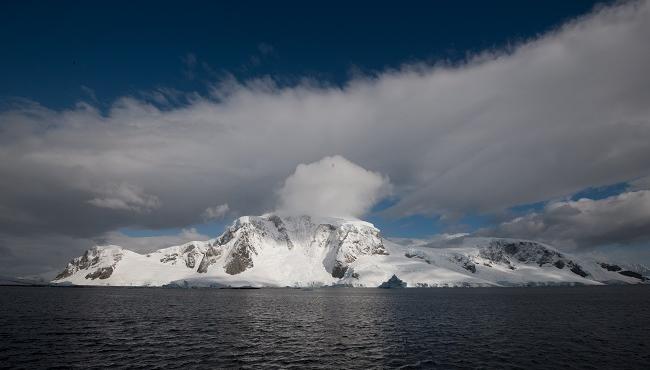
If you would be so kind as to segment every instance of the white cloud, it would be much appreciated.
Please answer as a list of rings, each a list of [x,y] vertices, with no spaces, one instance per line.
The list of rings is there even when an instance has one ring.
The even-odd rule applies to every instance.
[[[160,200],[155,196],[144,193],[141,188],[125,183],[118,184],[109,184],[102,187],[98,192],[100,196],[89,200],[88,203],[101,208],[106,208],[116,210],[124,210],[138,212],[148,212],[156,208],[160,207]]]
[[[50,233],[89,238],[126,226],[153,228],[185,227],[198,221],[215,198],[227,203],[234,214],[259,214],[276,206],[276,189],[299,163],[310,163],[336,153],[355,163],[389,177],[400,202],[390,210],[395,216],[422,213],[456,214],[499,211],[518,204],[536,202],[561,197],[582,189],[637,179],[650,173],[650,85],[648,36],[650,32],[650,2],[629,2],[606,8],[511,49],[486,53],[463,64],[407,66],[370,77],[356,77],[341,88],[310,80],[291,87],[278,87],[270,77],[240,83],[231,78],[221,82],[209,97],[188,93],[175,99],[169,92],[118,99],[104,111],[86,103],[64,110],[51,110],[37,103],[23,101],[0,112],[0,178],[0,212],[22,217],[0,217],[0,229],[11,235],[45,235]],[[357,214],[366,210],[371,198],[345,211]],[[132,184],[106,190],[96,184]],[[186,64],[196,69],[199,62],[188,56]]]
[[[203,219],[207,221],[212,220],[216,220],[223,219],[229,210],[228,204],[222,204],[206,208],[202,215]]]
[[[368,212],[374,204],[389,193],[390,187],[388,179],[380,174],[365,169],[340,156],[330,156],[309,164],[299,164],[296,168],[295,172],[286,179],[283,186],[279,191],[279,208],[278,212],[297,215],[314,215],[338,217],[359,217]]]
[[[554,202],[548,205],[540,212],[536,212],[502,223],[493,229],[482,230],[478,233],[484,235],[521,238],[545,241],[562,248],[593,247],[616,244],[632,244],[650,241],[650,190],[627,192],[599,200],[585,199],[574,201],[564,201]]]
[[[488,212],[562,196],[590,186],[598,186],[635,179],[650,172],[650,105],[650,87],[648,35],[650,31],[650,3],[642,2],[608,8],[506,52],[493,52],[457,66],[413,66],[378,74],[375,78],[359,77],[342,88],[306,83],[280,89],[268,78],[242,83],[229,79],[216,88],[215,98],[192,96],[183,107],[159,109],[155,104],[132,98],[118,99],[105,115],[88,104],[57,112],[31,102],[1,113],[0,173],[14,181],[3,184],[0,203],[46,196],[41,184],[72,192],[76,183],[91,181],[113,182],[119,179],[153,192],[165,206],[140,222],[181,226],[195,221],[213,198],[224,199],[233,211],[240,214],[259,213],[273,207],[273,189],[297,164],[316,160],[335,153],[390,177],[400,202],[392,209],[392,214]],[[97,196],[98,204],[122,206],[119,202]],[[26,201],[17,207],[39,208]]]

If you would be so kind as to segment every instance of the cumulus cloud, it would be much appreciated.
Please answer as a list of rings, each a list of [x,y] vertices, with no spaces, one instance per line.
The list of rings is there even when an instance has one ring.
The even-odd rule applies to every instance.
[[[630,2],[600,9],[547,34],[506,50],[491,50],[460,64],[412,65],[370,76],[357,76],[341,88],[312,80],[289,87],[277,87],[271,77],[241,82],[231,78],[216,84],[210,97],[187,92],[177,104],[166,93],[119,98],[104,110],[83,102],[69,109],[53,110],[34,102],[19,101],[0,113],[0,211],[21,217],[0,217],[0,230],[6,234],[35,237],[54,233],[90,239],[125,226],[152,228],[184,227],[200,221],[205,210],[217,198],[227,203],[234,214],[258,214],[276,206],[276,189],[298,164],[314,162],[335,152],[364,168],[390,177],[398,203],[387,211],[393,215],[428,214],[456,215],[471,212],[495,212],[515,205],[554,199],[588,187],[629,181],[650,174],[650,85],[648,36],[650,32],[650,2]],[[127,189],[103,190],[102,185],[128,183]],[[367,206],[363,204],[349,209],[355,214]],[[187,67],[197,64],[188,56]]]
[[[380,174],[365,169],[341,156],[330,156],[309,164],[299,164],[294,173],[287,178],[279,192],[279,208],[277,212],[298,215],[316,215],[338,217],[359,217],[368,212],[373,205],[390,191],[390,185],[388,179]]]
[[[204,220],[208,221],[212,220],[216,220],[223,219],[229,210],[228,204],[222,204],[206,208],[202,215]]]
[[[645,243],[650,242],[650,190],[627,192],[600,200],[582,199],[575,201],[561,201],[550,203],[540,212],[535,212],[500,224],[495,228],[482,230],[477,234],[494,236],[522,238],[544,241],[563,248],[575,248],[596,247],[606,245],[615,245]]]

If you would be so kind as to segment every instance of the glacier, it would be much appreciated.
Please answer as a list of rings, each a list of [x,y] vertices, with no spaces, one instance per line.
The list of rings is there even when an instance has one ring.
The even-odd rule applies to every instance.
[[[615,264],[566,254],[549,245],[527,240],[475,237],[460,234],[446,236],[454,242],[441,247],[427,242],[384,238],[371,223],[356,219],[268,214],[260,216],[246,216],[238,218],[219,237],[205,241],[195,241],[142,254],[115,245],[97,246],[71,261],[51,283],[66,285],[204,287],[314,287],[337,286],[362,287],[474,287],[629,284],[650,282],[647,276]]]

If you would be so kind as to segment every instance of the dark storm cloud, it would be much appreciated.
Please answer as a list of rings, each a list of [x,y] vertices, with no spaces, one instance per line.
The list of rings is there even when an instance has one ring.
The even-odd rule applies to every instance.
[[[556,246],[564,248],[590,248],[606,245],[631,245],[650,242],[650,190],[641,190],[624,193],[599,200],[583,199],[575,201],[563,201],[553,202],[548,205],[540,212],[535,212],[500,224],[495,228],[491,228],[479,231],[478,235],[484,235],[530,239],[544,241]]]
[[[227,204],[230,214],[257,214],[275,208],[276,192],[299,163],[313,163],[327,156],[340,155],[365,169],[389,178],[400,201],[388,212],[397,216],[419,213],[457,215],[469,212],[495,212],[514,205],[552,199],[587,187],[626,181],[650,174],[650,85],[648,36],[650,32],[650,2],[637,2],[604,9],[510,50],[488,52],[458,66],[409,66],[372,77],[357,77],[342,89],[310,83],[280,89],[269,78],[239,83],[228,80],[215,87],[213,96],[186,95],[183,106],[169,105],[171,95],[160,92],[151,94],[152,99],[124,97],[116,101],[105,112],[83,102],[68,110],[51,110],[33,102],[22,102],[0,113],[0,232],[17,237],[54,235],[92,240],[125,225],[151,228],[180,227],[201,221],[209,208]]]

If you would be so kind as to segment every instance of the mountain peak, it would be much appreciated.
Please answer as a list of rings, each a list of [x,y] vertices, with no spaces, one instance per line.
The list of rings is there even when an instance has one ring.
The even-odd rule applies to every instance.
[[[582,260],[560,252],[548,245],[526,240],[469,237],[455,238],[453,246],[445,248],[434,248],[426,242],[413,243],[403,246],[382,238],[378,229],[370,223],[357,219],[305,216],[282,216],[271,212],[260,216],[244,216],[237,218],[219,237],[205,241],[194,241],[158,250],[144,255],[132,252],[119,246],[98,246],[73,259],[53,282],[92,285],[256,286],[313,286],[342,285],[375,287],[396,282],[393,276],[399,277],[400,285],[429,287],[444,286],[493,286],[516,285],[599,284],[606,282],[638,283],[645,281],[645,277],[636,273],[613,271],[610,265]]]

